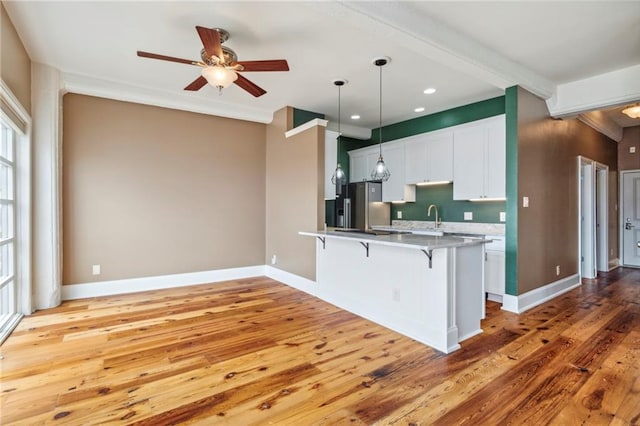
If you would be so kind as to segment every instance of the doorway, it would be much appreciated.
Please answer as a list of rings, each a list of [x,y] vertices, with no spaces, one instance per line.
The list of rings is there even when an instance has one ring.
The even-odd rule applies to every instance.
[[[622,253],[621,257],[623,266],[640,267],[640,210],[638,208],[640,201],[640,171],[623,171],[620,178],[621,184],[620,193],[621,205],[621,233],[620,244]]]
[[[585,278],[595,278],[598,271],[608,271],[608,166],[579,155],[579,260],[581,276]]]

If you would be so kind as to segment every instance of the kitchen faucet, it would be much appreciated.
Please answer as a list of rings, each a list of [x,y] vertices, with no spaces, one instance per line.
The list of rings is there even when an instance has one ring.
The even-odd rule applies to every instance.
[[[428,217],[430,217],[432,208],[435,208],[435,218],[434,225],[435,223],[435,228],[437,228],[440,226],[441,222],[438,216],[438,209],[436,205],[434,204],[432,204],[428,206],[428,210],[427,213]]]

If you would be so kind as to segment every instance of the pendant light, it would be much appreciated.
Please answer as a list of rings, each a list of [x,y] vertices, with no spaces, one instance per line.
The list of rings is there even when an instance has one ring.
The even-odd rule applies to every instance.
[[[334,85],[338,87],[338,129],[337,144],[336,148],[337,152],[337,165],[333,175],[332,174],[331,183],[337,186],[337,193],[341,192],[340,187],[346,183],[345,174],[341,166],[339,157],[340,153],[340,146],[341,130],[340,126],[341,122],[341,87],[347,83],[347,81],[343,79],[338,79],[333,81]]]
[[[386,57],[381,57],[373,60],[373,64],[379,67],[379,86],[380,94],[379,117],[379,156],[375,167],[371,173],[371,179],[375,181],[388,181],[391,174],[383,160],[382,151],[382,67],[390,61],[390,58]]]

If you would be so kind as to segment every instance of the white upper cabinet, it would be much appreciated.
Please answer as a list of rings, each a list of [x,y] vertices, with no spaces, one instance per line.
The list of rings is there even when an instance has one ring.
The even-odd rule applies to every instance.
[[[377,161],[379,154],[379,146],[377,145],[350,151],[349,150],[350,164],[349,182],[357,182],[371,180],[371,173]]]
[[[403,140],[397,142],[387,143],[383,144],[382,152],[385,163],[390,173],[390,177],[388,181],[382,183],[382,202],[402,201],[407,202],[415,202],[415,186],[405,184],[405,144]]]
[[[423,134],[415,137],[407,138],[405,144],[405,183],[412,184],[432,182],[453,181],[453,131],[449,129],[446,130]]]
[[[453,196],[454,200],[462,200],[492,198],[505,198],[506,146],[505,115],[500,115],[457,127],[453,129],[454,149],[453,156],[454,172],[453,176],[454,180]]]
[[[336,197],[336,186],[332,184],[331,179],[335,171],[337,164],[337,138],[339,134],[336,132],[325,129],[325,155],[324,159],[325,163],[324,196],[325,200],[334,200]]]
[[[506,195],[506,127],[505,116],[503,115],[491,120],[487,124],[487,154],[486,159],[487,169],[486,196],[489,198],[504,198]]]

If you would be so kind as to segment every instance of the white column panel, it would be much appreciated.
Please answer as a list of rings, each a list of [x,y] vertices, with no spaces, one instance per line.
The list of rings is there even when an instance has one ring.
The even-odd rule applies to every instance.
[[[33,293],[33,308],[40,309],[55,307],[61,303],[61,246],[62,242],[61,223],[60,155],[61,115],[61,83],[59,71],[51,66],[32,62],[32,100],[33,136]]]

